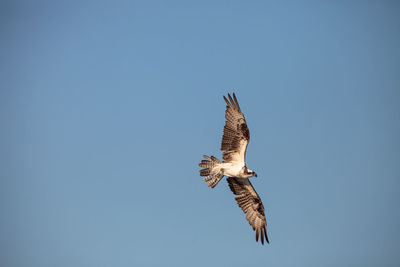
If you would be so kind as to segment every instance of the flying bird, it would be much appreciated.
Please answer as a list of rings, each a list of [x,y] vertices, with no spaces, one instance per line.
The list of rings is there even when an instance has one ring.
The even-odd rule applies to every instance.
[[[227,105],[225,113],[226,122],[225,123],[221,146],[223,162],[212,156],[208,156],[204,155],[205,160],[202,160],[199,166],[205,169],[200,169],[200,176],[205,176],[203,181],[208,183],[209,187],[214,188],[224,176],[228,176],[227,181],[232,192],[236,195],[235,199],[238,205],[246,215],[247,220],[256,233],[256,242],[261,236],[261,243],[264,244],[264,236],[267,243],[269,243],[266,228],[266,221],[264,209],[261,199],[250,182],[249,177],[258,177],[255,172],[247,168],[245,161],[246,149],[250,139],[249,130],[244,116],[241,110],[235,94],[233,92],[233,98],[228,94],[229,101],[224,95],[223,97]]]

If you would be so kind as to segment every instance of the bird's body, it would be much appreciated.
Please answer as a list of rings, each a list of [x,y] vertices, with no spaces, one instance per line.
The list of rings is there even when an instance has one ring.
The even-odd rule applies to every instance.
[[[245,167],[240,165],[242,164],[238,164],[234,162],[223,162],[221,167],[223,170],[223,172],[224,176],[235,177],[243,177],[244,179],[244,174],[243,167]]]
[[[234,177],[239,178],[249,178],[253,176],[253,175],[252,171],[247,168],[246,166],[242,166],[242,164],[234,162],[222,162],[220,166],[221,170],[222,169],[224,176]]]
[[[228,183],[231,190],[237,197],[235,198],[239,206],[246,214],[246,219],[256,232],[256,241],[261,233],[261,242],[264,243],[264,235],[267,242],[269,242],[266,230],[266,222],[264,208],[260,198],[249,181],[249,177],[258,176],[255,172],[247,168],[245,162],[246,149],[250,138],[250,136],[246,121],[234,93],[233,98],[228,94],[229,101],[225,96],[224,99],[227,104],[225,116],[226,120],[221,146],[221,150],[223,150],[223,163],[214,157],[204,156],[206,160],[202,160],[199,166],[205,168],[199,171],[201,176],[205,176],[204,181],[207,182],[209,187],[214,188],[224,176],[228,176]]]

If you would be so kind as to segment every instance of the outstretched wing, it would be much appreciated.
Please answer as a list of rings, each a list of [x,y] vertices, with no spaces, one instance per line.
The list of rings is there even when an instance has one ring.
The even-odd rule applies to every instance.
[[[224,128],[224,132],[221,145],[221,150],[223,150],[223,157],[224,161],[234,161],[241,164],[245,165],[245,155],[247,146],[249,142],[250,136],[249,132],[244,115],[241,111],[236,97],[233,92],[233,98],[228,94],[229,101],[224,95],[224,99],[227,104],[225,115],[226,121]]]
[[[240,207],[246,215],[246,219],[256,232],[256,240],[257,242],[260,234],[261,234],[261,243],[264,244],[264,236],[267,243],[269,242],[266,230],[266,220],[264,211],[264,207],[259,196],[248,179],[236,178],[232,177],[228,177],[227,180],[230,188],[232,192],[236,195],[235,199]]]

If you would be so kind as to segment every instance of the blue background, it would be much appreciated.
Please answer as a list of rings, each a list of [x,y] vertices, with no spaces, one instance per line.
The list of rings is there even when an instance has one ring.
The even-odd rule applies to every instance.
[[[398,1],[51,1],[2,1],[0,5],[1,44],[0,101],[1,130],[0,135],[0,266],[32,266],[309,266],[399,266],[400,212],[399,208],[400,178],[400,5]],[[266,207],[270,245],[260,246],[224,179],[213,191],[202,182],[197,165],[203,154],[221,156],[219,149],[223,126],[225,105],[222,95],[235,91],[250,128],[251,140],[247,153],[247,165],[259,174],[252,181]]]

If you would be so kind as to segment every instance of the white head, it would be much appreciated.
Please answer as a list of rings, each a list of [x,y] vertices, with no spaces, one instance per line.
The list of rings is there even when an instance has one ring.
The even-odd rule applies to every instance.
[[[249,169],[246,167],[245,168],[245,172],[246,176],[251,177],[257,177],[257,175],[253,170]]]

